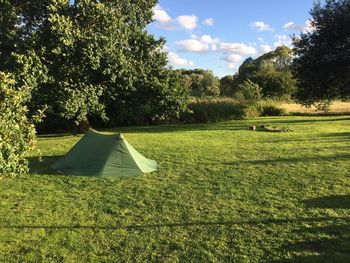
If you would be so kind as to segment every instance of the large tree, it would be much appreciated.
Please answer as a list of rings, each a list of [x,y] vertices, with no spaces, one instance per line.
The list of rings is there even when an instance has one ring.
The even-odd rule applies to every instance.
[[[69,0],[38,0],[32,5],[27,1],[6,0],[14,12],[8,12],[8,16],[15,14],[18,21],[13,21],[9,27],[16,37],[15,53],[22,54],[21,56],[12,56],[7,52],[9,58],[15,57],[19,63],[17,75],[20,82],[34,81],[29,76],[22,73],[28,71],[28,67],[32,68],[34,72],[45,74],[36,80],[30,104],[32,110],[40,108],[45,104],[49,106],[49,113],[58,114],[67,119],[87,120],[91,117],[114,118],[121,112],[126,112],[131,115],[146,114],[149,121],[164,120],[176,115],[184,109],[187,101],[186,92],[178,83],[179,78],[177,74],[167,68],[167,57],[162,48],[165,42],[163,38],[156,39],[146,31],[146,26],[152,22],[153,8],[157,0],[120,0],[116,1],[98,0],[79,0],[71,4]]]
[[[250,80],[259,85],[262,89],[262,93],[265,98],[282,99],[290,98],[295,91],[296,82],[292,75],[291,68],[293,53],[291,49],[285,46],[276,47],[276,50],[267,53],[255,59],[249,58],[245,60],[238,70],[237,81],[238,86],[248,80]]]
[[[294,67],[294,72],[299,82],[297,96],[300,102],[306,105],[310,105],[330,101],[336,99],[346,99],[350,97],[350,0],[327,0],[323,6],[320,2],[316,3],[311,11],[313,30],[302,34],[294,38],[295,54]]]
[[[196,97],[217,96],[220,94],[220,83],[219,79],[215,76],[211,70],[198,69],[188,70],[180,69],[182,70],[177,70],[182,76],[183,83],[187,88],[192,96]]]

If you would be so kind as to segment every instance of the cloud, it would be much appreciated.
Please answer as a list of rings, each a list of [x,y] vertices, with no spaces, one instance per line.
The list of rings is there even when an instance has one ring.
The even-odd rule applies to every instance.
[[[188,30],[192,30],[196,28],[197,26],[197,22],[198,18],[194,15],[185,15],[181,16],[178,16],[176,19],[179,25],[184,28]]]
[[[209,51],[209,45],[200,41],[201,40],[193,39],[188,39],[186,40],[181,40],[176,42],[177,45],[181,47],[181,51],[187,52],[204,53]]]
[[[272,51],[273,50],[271,46],[266,44],[261,44],[263,45],[260,45],[259,49],[260,53],[259,51],[260,54],[264,54]]]
[[[194,35],[190,36],[194,39],[198,40],[203,43],[206,44],[215,44],[219,42],[219,39],[218,38],[214,38],[209,35],[204,35],[197,37],[199,36]]]
[[[174,28],[173,21],[173,20],[162,7],[158,4],[153,8],[153,21],[154,19],[158,23],[160,27],[165,29],[169,29],[169,30]]]
[[[193,62],[180,57],[179,55],[174,52],[170,51],[168,54],[168,60],[170,65],[175,66],[182,66],[184,67],[189,66],[193,66],[194,64]]]
[[[230,69],[232,69],[236,68],[239,62],[241,62],[242,58],[243,57],[237,54],[230,54],[226,56],[221,58],[221,60],[225,61]]]
[[[304,28],[303,26],[302,31],[304,34],[308,33],[312,33],[316,29],[313,25],[313,24],[312,20],[308,19],[305,23]]]
[[[296,23],[291,21],[291,22],[286,23],[283,27],[284,30],[289,31],[297,31],[301,32],[305,34],[306,33],[312,33],[315,29],[313,25],[312,24],[312,20],[308,19],[305,23],[305,25],[304,26],[296,24]]]
[[[223,42],[218,38],[214,38],[209,35],[204,35],[200,36],[192,35],[191,39],[181,40],[176,42],[177,45],[181,47],[181,51],[188,52],[205,53],[211,51],[220,52],[224,52],[229,54],[246,55],[253,55],[257,54],[257,50],[253,47],[247,45],[243,43],[237,43]]]
[[[252,28],[260,32],[267,31],[273,31],[274,29],[269,25],[261,21],[255,21],[250,24],[251,28]]]
[[[192,30],[196,28],[198,19],[195,15],[185,15],[179,16],[174,19],[158,4],[153,8],[153,14],[152,18],[157,24],[160,28],[168,30],[174,30],[178,28],[183,28],[188,30]]]
[[[276,41],[275,43],[274,41],[274,46],[276,47],[285,45],[283,46],[286,46],[291,47],[292,45],[292,40],[290,36],[286,35],[275,35]]]
[[[246,45],[247,44],[241,43],[234,43],[224,42],[220,42],[217,46],[217,51],[223,51],[231,53],[233,53],[241,55],[252,55],[257,54],[257,50],[254,47]]]
[[[264,39],[260,37],[258,39],[260,43],[263,43],[261,44],[265,43]]]
[[[301,31],[302,29],[302,27],[291,21],[292,22],[289,22],[285,24],[284,23],[283,29],[287,31]]]
[[[212,18],[208,18],[202,21],[204,22],[201,22],[205,25],[209,26],[213,26],[214,24],[214,19]]]

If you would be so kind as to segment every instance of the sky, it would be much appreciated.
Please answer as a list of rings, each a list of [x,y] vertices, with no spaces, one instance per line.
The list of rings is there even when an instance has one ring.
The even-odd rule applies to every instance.
[[[218,78],[236,73],[241,63],[248,57],[255,58],[282,45],[291,46],[291,35],[312,30],[310,23],[311,16],[309,12],[313,5],[313,0],[203,0],[160,0],[157,6],[153,9],[155,21],[148,26],[147,30],[157,38],[163,36],[168,40],[164,49],[168,52],[169,65],[175,68],[184,68],[189,69],[196,68],[211,69]]]

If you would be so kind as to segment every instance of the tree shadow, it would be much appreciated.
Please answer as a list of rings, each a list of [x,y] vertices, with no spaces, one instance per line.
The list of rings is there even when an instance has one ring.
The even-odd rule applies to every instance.
[[[73,136],[77,135],[77,134],[66,132],[61,132],[63,133],[49,134],[39,134],[38,137],[41,138],[53,138],[62,137]]]
[[[296,262],[342,262],[346,263],[350,262],[350,226],[349,221],[349,216],[347,220],[339,221],[331,220],[332,224],[324,224],[318,227],[319,223],[315,224],[317,226],[305,227],[293,231],[300,241],[301,238],[304,241],[286,244],[282,249],[284,255],[291,255],[295,254],[299,256],[280,260],[274,262],[289,262],[287,263]],[[343,209],[350,209],[350,195],[335,195],[329,196],[303,200],[303,203],[312,208]],[[301,257],[300,254],[309,254]]]
[[[42,175],[60,175],[60,173],[59,173],[50,167],[57,160],[62,157],[62,155],[58,155],[56,156],[42,156],[41,158],[37,157],[31,157],[27,158],[29,163],[29,169],[30,173]]]
[[[348,223],[344,224],[323,227],[309,228],[305,228],[295,232],[301,236],[305,236],[305,241],[300,242],[284,246],[284,255],[294,253],[300,254],[302,253],[313,254],[315,255],[302,256],[298,256],[282,260],[276,261],[277,262],[337,262],[341,263],[342,262],[346,263],[350,262],[350,228]]]
[[[288,224],[295,223],[293,224],[324,222],[341,220],[350,223],[350,218],[346,217],[319,217],[317,218],[302,218],[290,219],[284,218],[278,219],[274,218],[262,220],[241,220],[205,222],[206,221],[189,222],[169,223],[147,224],[142,225],[138,224],[130,225],[81,225],[77,224],[67,225],[0,225],[0,229],[51,229],[55,230],[65,229],[69,230],[74,229],[89,229],[112,230],[124,229],[129,230],[143,230],[162,228],[179,228],[202,227],[210,227],[240,225],[274,225],[272,224],[279,225]]]
[[[329,137],[344,137],[350,139],[350,132],[340,132],[336,133],[325,133],[320,136]]]
[[[306,157],[286,158],[279,158],[267,160],[245,160],[234,162],[225,162],[220,164],[227,165],[240,165],[243,163],[251,164],[256,165],[265,165],[283,163],[291,163],[304,162],[302,163],[308,162],[327,161],[342,160],[346,160],[350,159],[350,154],[337,154],[339,155],[323,156]]]
[[[346,209],[350,209],[350,195],[331,195],[333,196],[320,197],[311,199],[303,200],[302,202],[308,206],[311,207],[315,208],[319,208]]]

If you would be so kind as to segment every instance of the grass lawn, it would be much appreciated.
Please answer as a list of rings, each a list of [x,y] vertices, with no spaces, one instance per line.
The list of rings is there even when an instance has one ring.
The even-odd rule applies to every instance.
[[[147,157],[159,161],[160,171],[137,177],[115,178],[95,178],[62,176],[54,173],[47,168],[56,158],[64,154],[81,137],[71,136],[41,136],[38,142],[44,159],[40,162],[30,157],[32,173],[15,178],[3,178],[0,183],[0,262],[143,262],[147,261],[170,262],[350,262],[350,116],[333,117],[281,117],[239,121],[232,121],[207,125],[173,125],[146,127],[123,128],[124,136],[133,146]],[[289,127],[293,132],[277,133],[248,130],[248,126],[253,124]]]

